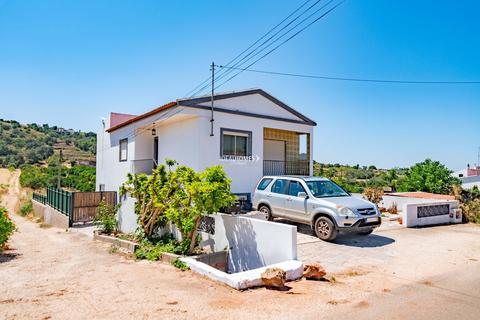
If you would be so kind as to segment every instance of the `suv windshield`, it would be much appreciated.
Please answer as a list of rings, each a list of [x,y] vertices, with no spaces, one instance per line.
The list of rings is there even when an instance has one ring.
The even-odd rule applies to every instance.
[[[349,196],[349,194],[340,187],[333,182],[329,180],[316,180],[312,181],[305,181],[308,187],[312,193],[316,198],[329,197],[338,197]]]

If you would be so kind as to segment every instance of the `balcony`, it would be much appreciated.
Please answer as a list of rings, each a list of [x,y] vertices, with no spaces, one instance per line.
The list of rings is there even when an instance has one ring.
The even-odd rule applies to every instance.
[[[308,176],[310,171],[309,161],[305,160],[290,161],[268,160],[263,160],[263,175],[274,175],[272,176],[280,175],[293,175]]]

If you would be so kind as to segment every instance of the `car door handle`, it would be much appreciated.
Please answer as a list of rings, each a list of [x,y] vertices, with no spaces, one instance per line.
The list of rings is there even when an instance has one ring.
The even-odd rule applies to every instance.
[[[293,198],[290,197],[286,198],[286,201],[292,201],[292,199]]]
[[[265,195],[270,198],[273,196],[270,194]]]

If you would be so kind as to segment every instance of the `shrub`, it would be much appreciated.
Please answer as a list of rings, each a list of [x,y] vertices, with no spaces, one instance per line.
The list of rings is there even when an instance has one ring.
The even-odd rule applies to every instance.
[[[468,223],[469,222],[473,222],[479,224],[480,224],[480,199],[476,198],[478,199],[471,200],[462,204],[461,206],[464,216]]]
[[[93,222],[100,226],[100,230],[105,234],[110,234],[117,231],[117,222],[116,215],[120,205],[113,205],[107,204],[102,200],[98,206],[96,215],[94,218]]]
[[[392,206],[388,208],[387,211],[388,212],[391,214],[398,214],[398,210],[397,205],[398,204],[394,203],[391,205]]]
[[[185,271],[189,269],[188,265],[184,262],[178,258],[174,260],[171,264],[175,267],[181,270],[181,271]]]
[[[0,207],[0,249],[4,247],[9,238],[13,233],[15,229],[15,226],[8,216],[7,211],[4,207]]]
[[[162,254],[166,252],[171,253],[183,255],[187,254],[189,247],[190,242],[188,240],[180,242],[175,239],[172,234],[167,234],[158,239],[154,240],[143,239],[138,245],[136,249],[134,254],[137,259],[146,259],[152,261],[156,261],[160,259]]]
[[[376,204],[377,206],[382,200],[382,198],[384,193],[383,189],[379,188],[366,188],[363,193],[363,195],[367,200]]]
[[[198,173],[192,169],[185,166],[178,166],[174,171],[166,169],[165,164],[154,169],[150,177],[143,174],[135,175],[129,174],[127,180],[120,189],[120,195],[128,194],[136,199],[135,208],[138,224],[147,239],[152,240],[156,232],[168,221],[172,222],[182,234],[183,244],[189,244],[188,253],[192,253],[197,243],[197,230],[203,216],[216,213],[221,208],[228,207],[234,202],[235,198],[230,192],[230,180],[221,166],[214,166],[206,169],[202,172]],[[177,163],[172,160],[168,160],[167,164],[169,168]]]
[[[32,201],[30,200],[27,202],[20,208],[19,213],[22,216],[26,216],[33,211],[33,208]]]

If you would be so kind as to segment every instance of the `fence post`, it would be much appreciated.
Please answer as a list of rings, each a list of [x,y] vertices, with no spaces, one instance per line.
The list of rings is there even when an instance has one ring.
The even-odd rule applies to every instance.
[[[69,216],[69,227],[71,227],[73,226],[73,222],[74,204],[74,192],[71,192],[70,194],[69,205],[70,203]]]

